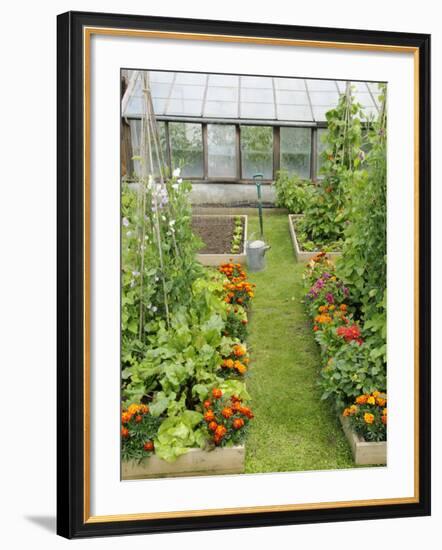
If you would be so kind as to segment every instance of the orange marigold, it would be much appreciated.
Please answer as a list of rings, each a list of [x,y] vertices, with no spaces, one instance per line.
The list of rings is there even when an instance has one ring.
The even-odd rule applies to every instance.
[[[364,416],[364,421],[368,424],[372,424],[374,422],[374,418],[375,418],[373,414],[369,413],[365,413]]]
[[[228,407],[226,407],[222,409],[221,413],[223,417],[227,419],[231,417],[233,415],[233,411],[232,408]]]
[[[367,395],[359,395],[355,400],[356,403],[361,405],[367,403],[368,397]]]
[[[233,428],[237,430],[243,427],[244,425],[244,420],[240,418],[236,418],[238,419],[234,419],[233,424]]]
[[[218,399],[222,397],[222,390],[218,388],[214,388],[212,391],[212,394],[215,399]]]
[[[210,422],[214,420],[215,418],[214,412],[212,410],[208,410],[204,415],[204,419],[206,422]]]

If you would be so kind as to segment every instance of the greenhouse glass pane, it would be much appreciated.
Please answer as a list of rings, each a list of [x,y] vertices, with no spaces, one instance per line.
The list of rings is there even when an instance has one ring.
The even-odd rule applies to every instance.
[[[303,178],[310,178],[311,142],[311,128],[302,128],[280,127],[280,166],[282,170],[286,170],[291,174],[296,174]]]
[[[249,77],[241,76],[241,87],[252,88],[273,88],[272,77]]]
[[[273,103],[274,100],[273,91],[272,89],[256,88],[257,89],[241,87],[241,101],[248,102],[252,102]]]
[[[202,101],[198,100],[171,99],[170,99],[168,103],[167,114],[171,115],[184,116],[201,116],[202,110]]]
[[[279,104],[277,107],[277,116],[278,120],[308,121],[311,122],[313,121],[312,113],[309,105],[301,106],[287,105],[283,105]]]
[[[327,120],[326,116],[327,112],[331,110],[336,108],[336,105],[329,105],[327,106],[313,106],[313,112],[315,120],[315,121],[322,122],[326,122]]]
[[[204,116],[207,117],[233,118],[237,118],[238,114],[238,102],[206,101],[204,111]]]
[[[171,89],[171,84],[167,83],[156,83],[152,82],[151,85],[151,94],[153,98],[165,98],[169,97]]]
[[[154,113],[157,115],[164,115],[166,110],[167,100],[165,99],[153,98],[152,103],[153,101],[153,105]]]
[[[209,86],[207,93],[207,100],[230,101],[238,101],[238,88],[230,87],[213,86]]]
[[[336,85],[335,81],[331,80],[321,80],[307,79],[306,82],[307,82],[307,86],[309,91],[337,91]]]
[[[275,88],[279,90],[306,91],[305,83],[304,79],[288,78],[274,78]]]
[[[172,170],[180,167],[182,177],[203,177],[203,155],[202,128],[200,124],[174,122],[169,122],[169,134],[172,163]]]
[[[211,74],[213,75],[209,75],[209,86],[217,86],[238,87],[239,83],[239,77],[234,75],[217,75]]]
[[[234,125],[208,124],[207,129],[208,153],[208,173],[209,177],[221,177],[232,178],[236,177],[236,129]]]
[[[170,83],[173,81],[174,73],[172,72],[167,72],[169,71],[162,72],[150,71],[149,74],[151,82]]]
[[[317,155],[316,164],[317,176],[321,178],[321,173],[320,173],[323,163],[322,157],[323,153],[326,149],[327,145],[325,142],[327,134],[327,128],[318,128],[317,133]]]
[[[167,152],[165,126],[165,122],[157,122],[158,125],[160,145],[160,150],[157,155],[158,143],[151,139],[152,156],[153,156],[154,177],[158,177],[160,174],[159,168],[160,164],[163,169],[167,166]],[[129,121],[131,133],[132,157],[140,157],[141,153],[141,119],[130,119]],[[141,168],[141,160],[137,159],[138,160],[132,160],[134,173],[137,177],[141,177],[142,173]]]
[[[243,179],[252,179],[255,174],[259,173],[263,174],[264,179],[273,179],[273,128],[264,126],[241,126],[241,170]]]
[[[264,103],[241,103],[241,109],[240,111],[242,119],[252,118],[253,119],[271,119],[275,118],[274,104]]]
[[[309,92],[311,102],[313,107],[316,106],[320,106],[337,105],[339,100],[339,95],[337,91],[333,92],[334,91],[329,91],[325,92]]]
[[[280,90],[276,90],[276,95],[277,103],[285,104],[300,105],[308,105],[309,104],[307,93],[304,91],[294,91]]]
[[[207,80],[207,75],[198,73],[176,73],[175,83],[180,84],[205,85]]]
[[[175,84],[172,90],[170,97],[173,99],[197,99],[202,100],[204,95],[205,87],[201,86],[179,85]]]

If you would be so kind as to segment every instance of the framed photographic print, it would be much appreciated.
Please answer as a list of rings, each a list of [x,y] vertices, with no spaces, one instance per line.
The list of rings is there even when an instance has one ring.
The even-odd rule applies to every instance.
[[[58,533],[66,538],[428,515],[430,510],[430,43],[429,35],[90,13],[70,12],[58,16]]]

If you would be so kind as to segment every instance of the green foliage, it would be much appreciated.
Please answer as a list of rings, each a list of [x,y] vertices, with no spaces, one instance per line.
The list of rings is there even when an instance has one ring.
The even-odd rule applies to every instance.
[[[322,370],[320,383],[323,391],[322,399],[332,398],[339,411],[360,394],[367,393],[371,393],[377,390],[384,390],[386,387],[386,369],[384,364],[380,361],[373,361],[371,357],[371,347],[366,343],[360,345],[356,342],[343,344]]]
[[[202,421],[203,415],[199,412],[192,410],[186,410],[176,416],[170,416],[163,421],[158,431],[157,437],[155,441],[155,452],[159,457],[168,462],[172,462],[185,453],[191,448],[195,447],[204,448],[206,441],[206,436]]]
[[[386,223],[387,219],[386,206],[386,120],[385,87],[381,87],[383,93],[380,97],[381,110],[378,119],[374,121],[368,133],[369,149],[361,176],[354,181],[352,200],[348,202],[346,209],[347,226],[344,232],[345,240],[341,258],[337,263],[338,272],[349,288],[354,301],[360,309],[365,331],[372,348],[372,355],[376,360],[379,356],[386,362],[386,271],[387,267],[386,256]]]
[[[152,450],[146,450],[145,443],[152,443],[157,434],[160,420],[148,413],[141,413],[131,416],[129,420],[123,424],[123,430],[128,430],[122,434],[121,457],[125,460],[135,460],[139,461],[152,454]]]
[[[162,184],[157,184],[151,179],[147,182],[139,181],[137,185],[124,185],[122,193],[122,348],[123,365],[127,366],[126,359],[133,360],[140,354],[143,347],[145,333],[151,321],[160,317],[168,323],[168,317],[177,308],[189,303],[189,286],[202,273],[201,266],[195,261],[195,252],[200,244],[191,231],[191,214],[188,197],[191,186],[175,177]]]
[[[347,196],[353,193],[353,182],[358,176],[358,171],[363,158],[361,134],[362,125],[361,120],[362,114],[360,105],[356,103],[349,86],[345,93],[341,95],[337,106],[326,113],[328,130],[325,135],[325,146],[321,156],[321,178],[316,184],[312,197],[308,202],[304,217],[301,223],[301,229],[307,236],[309,240],[315,243],[317,249],[341,239],[346,222],[345,209]]]
[[[311,181],[301,179],[298,175],[291,175],[285,170],[279,170],[274,184],[276,192],[276,206],[288,209],[289,213],[296,214],[303,213],[309,203],[313,190]]]
[[[243,218],[240,216],[235,216],[234,221],[234,229],[232,241],[231,246],[231,254],[239,254],[241,251],[241,246],[243,242]]]

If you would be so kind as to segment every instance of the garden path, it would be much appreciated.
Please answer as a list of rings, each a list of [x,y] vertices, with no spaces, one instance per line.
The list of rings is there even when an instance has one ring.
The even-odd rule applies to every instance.
[[[252,400],[255,416],[246,445],[246,473],[348,468],[354,466],[350,450],[337,418],[327,403],[320,400],[321,392],[317,384],[320,358],[310,325],[302,304],[303,290],[302,274],[306,264],[295,263],[286,214],[267,214],[264,220],[265,239],[272,248],[267,254],[265,271],[258,273],[250,273],[250,278],[257,286],[250,319],[248,344],[251,352],[250,373],[247,384]],[[258,234],[258,218],[252,215],[249,219],[249,235],[254,232]]]

